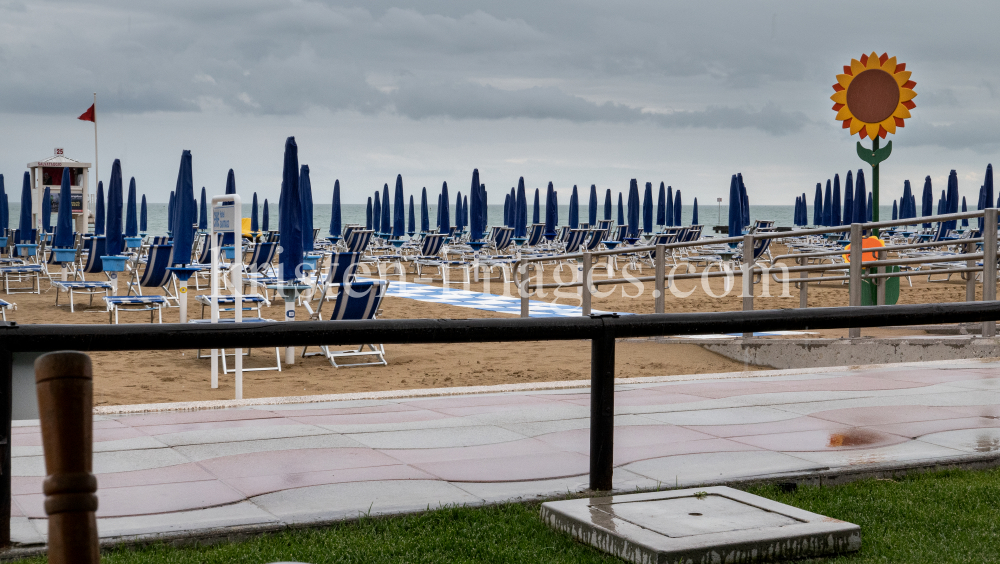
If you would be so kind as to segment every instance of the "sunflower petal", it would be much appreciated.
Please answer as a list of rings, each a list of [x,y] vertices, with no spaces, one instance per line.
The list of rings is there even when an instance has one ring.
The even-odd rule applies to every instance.
[[[865,70],[865,66],[857,59],[852,59],[851,64],[851,70],[853,75],[856,76]]]
[[[895,117],[902,118],[906,119],[911,117],[909,110],[902,104],[898,104],[896,110],[891,114]]]
[[[844,120],[853,117],[853,114],[846,105],[839,110],[835,119],[840,120]]]
[[[906,83],[909,79],[912,73],[909,71],[902,71],[904,72],[896,73],[893,75],[897,83],[897,85],[901,86]]]
[[[896,129],[896,125],[895,120],[891,115],[890,117],[882,121],[879,125],[883,128],[889,133],[895,134]]]
[[[918,95],[913,90],[907,89],[900,89],[900,101],[903,102],[911,100]]]
[[[880,63],[878,55],[873,51],[869,56],[866,66],[866,69],[877,69],[881,67],[881,63]]]
[[[859,120],[853,119],[851,123],[850,130],[850,134],[853,135],[860,132],[864,128],[865,124]]]
[[[842,104],[846,104],[846,90],[842,90],[835,93],[829,98],[836,103]]]
[[[874,139],[879,133],[879,124],[865,124],[865,128],[869,138]]]
[[[844,74],[840,74],[836,76],[839,85],[845,88],[848,88],[852,81],[854,77],[850,75]]]
[[[895,71],[896,65],[896,57],[889,57],[881,65],[882,69],[891,74]]]

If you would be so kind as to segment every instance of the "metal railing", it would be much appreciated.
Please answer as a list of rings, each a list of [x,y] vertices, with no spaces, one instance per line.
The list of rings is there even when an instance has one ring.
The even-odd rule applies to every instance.
[[[683,334],[695,335],[716,333],[930,324],[949,322],[993,322],[1000,317],[1000,301],[982,303],[932,304],[860,308],[852,307],[700,313],[632,315],[619,317],[615,314],[572,318],[446,319],[268,322],[245,324],[17,325],[11,322],[0,323],[0,391],[6,399],[0,403],[0,432],[4,448],[0,469],[0,545],[10,544],[12,375],[14,353],[72,350],[85,352],[110,351],[179,350],[206,348],[249,348],[315,345],[348,345],[363,342],[410,344],[580,340],[591,340],[590,489],[609,490],[612,486],[613,460],[615,339]]]
[[[887,246],[862,250],[863,235],[866,231],[925,223],[984,218],[984,225],[996,225],[998,211],[995,207],[982,210],[898,220],[778,232],[772,231],[751,233],[741,236],[654,245],[620,247],[610,250],[520,258],[514,269],[514,280],[521,302],[521,317],[530,317],[530,297],[547,288],[579,288],[583,316],[591,314],[593,293],[601,286],[653,281],[656,285],[653,292],[655,313],[664,313],[666,288],[675,280],[741,276],[743,311],[753,311],[754,278],[769,276],[775,281],[784,285],[794,284],[800,291],[800,308],[807,307],[808,284],[838,281],[850,282],[849,305],[861,306],[861,281],[870,280],[876,285],[877,305],[885,305],[885,278],[913,276],[914,271],[904,270],[893,272],[890,267],[949,262],[966,262],[964,267],[930,269],[918,271],[922,275],[947,274],[962,274],[966,281],[966,301],[974,301],[976,281],[972,273],[983,273],[983,301],[996,299],[997,260],[983,260],[984,256],[998,256],[996,229],[985,229],[982,237]],[[840,250],[779,255],[767,267],[757,264],[754,258],[743,259],[741,269],[734,271],[720,267],[719,271],[711,272],[708,267],[701,272],[667,273],[667,253],[677,249],[699,248],[707,245],[742,244],[744,249],[753,249],[756,241],[768,239],[791,239],[834,233],[849,233],[850,251]],[[595,280],[596,258],[641,255],[648,253],[655,271],[653,275]],[[536,263],[569,261],[580,261],[581,277],[571,282],[544,283],[540,270],[535,284],[530,283]],[[952,255],[886,259],[886,253],[893,251],[963,245],[963,253]],[[811,259],[849,254],[850,261],[845,263],[805,264]],[[810,278],[808,274],[848,270],[847,275]],[[984,323],[983,336],[995,336],[995,326]],[[878,253],[877,260],[862,262],[862,253]],[[777,265],[777,260],[795,259],[799,266]],[[851,336],[859,336],[858,328],[851,328]],[[981,243],[982,251],[973,252]]]

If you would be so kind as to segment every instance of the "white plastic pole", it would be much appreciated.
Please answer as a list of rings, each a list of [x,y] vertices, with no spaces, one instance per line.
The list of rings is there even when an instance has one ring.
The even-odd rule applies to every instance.
[[[188,322],[188,314],[187,291],[188,281],[186,278],[179,281],[179,289],[178,291],[180,295],[178,297],[180,317],[180,323],[184,324]]]
[[[210,231],[211,259],[211,278],[210,282],[211,290],[211,323],[215,324],[219,322],[219,278],[218,274],[219,258],[219,245],[216,244],[216,240],[214,222]],[[218,349],[211,349],[211,389],[218,389],[218,372],[219,366]]]
[[[241,199],[239,195],[233,194],[233,204],[236,209],[236,220],[233,225],[234,243],[234,257],[230,264],[230,272],[232,280],[235,309],[235,323],[242,323],[243,314],[242,287],[241,273],[242,269],[242,214]],[[242,348],[237,348],[235,352],[235,400],[243,399],[243,385],[242,381],[243,373]]]

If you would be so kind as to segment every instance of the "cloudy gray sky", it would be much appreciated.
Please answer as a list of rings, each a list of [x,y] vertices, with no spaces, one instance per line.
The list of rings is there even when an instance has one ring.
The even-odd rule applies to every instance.
[[[106,180],[115,157],[152,201],[164,201],[174,184],[181,150],[192,149],[196,184],[221,194],[228,168],[234,168],[240,193],[275,198],[279,189],[284,138],[295,135],[302,162],[310,165],[316,200],[326,202],[338,177],[347,202],[359,202],[401,173],[408,192],[441,187],[465,190],[476,167],[488,188],[507,190],[523,175],[528,187],[581,185],[624,190],[630,179],[666,183],[705,203],[727,196],[729,175],[742,171],[754,204],[791,204],[798,193],[812,191],[815,183],[864,165],[831,109],[831,86],[843,66],[867,51],[887,52],[908,65],[918,93],[912,119],[893,137],[894,154],[882,167],[883,187],[895,196],[905,179],[917,181],[929,174],[942,188],[950,168],[959,170],[960,192],[974,200],[987,165],[1000,150],[1000,41],[995,30],[1000,8],[997,2],[805,2],[425,1],[421,2],[236,0],[175,2],[0,0],[0,171],[15,188],[27,162],[47,157],[57,145],[78,160],[93,161],[93,128],[77,119],[98,92],[101,177]]]

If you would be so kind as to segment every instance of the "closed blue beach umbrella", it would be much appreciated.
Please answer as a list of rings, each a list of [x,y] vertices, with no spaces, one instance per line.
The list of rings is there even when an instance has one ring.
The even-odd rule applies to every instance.
[[[665,215],[665,226],[671,227],[675,226],[674,220],[673,201],[674,199],[672,186],[668,186],[666,190]]]
[[[867,213],[866,208],[867,196],[864,178],[863,170],[859,169],[857,173],[853,203],[853,208],[854,215],[852,219],[852,223],[865,223],[867,220]]]
[[[120,160],[115,158],[108,187],[107,202],[106,235],[106,251],[109,256],[120,255],[124,246],[122,213],[123,209],[123,183]],[[175,209],[179,203],[175,202]],[[175,232],[175,240],[177,235]]]
[[[571,228],[575,229],[579,228],[579,195],[577,186],[574,185],[570,200],[568,223]]]
[[[190,150],[183,150],[175,192],[174,220],[175,230],[173,240],[173,249],[171,260],[171,265],[185,265],[191,262],[193,239],[194,234],[192,228],[195,222],[194,197],[192,162],[192,156]],[[108,245],[110,254],[111,229],[109,225]],[[109,199],[109,216],[114,203]],[[115,185],[114,172],[113,170],[111,184]]]
[[[516,188],[512,187],[509,195],[510,201],[510,223],[507,227],[513,228],[515,227],[516,217],[516,200],[517,202]]]
[[[439,194],[437,198],[436,214],[435,225],[437,225],[440,231],[441,217],[441,194]]]
[[[415,202],[412,193],[409,200],[408,219],[408,229],[407,231],[408,235],[412,237],[416,232]]]
[[[933,192],[931,180],[929,176],[926,176],[922,196],[921,217],[925,217],[933,215]],[[924,228],[929,228],[932,224],[926,221],[923,225]]]
[[[485,229],[485,225],[483,221],[484,216],[482,212],[482,208],[483,204],[482,199],[483,189],[480,181],[478,169],[474,169],[472,175],[469,192],[471,200],[469,214],[469,223],[470,241],[481,241]]]
[[[130,181],[125,210],[125,237],[136,237],[138,234],[137,207],[136,203],[137,196],[135,180],[133,176]]]
[[[510,219],[511,203],[511,199],[509,195],[505,196],[503,217],[505,226],[509,227],[513,221]]]
[[[631,178],[629,190],[627,223],[628,221],[628,232],[630,237],[635,238],[639,237],[640,223],[640,197],[637,180]]]
[[[261,228],[263,232],[268,232],[270,227],[269,222],[269,204],[267,199],[265,198],[263,206],[261,222]]]
[[[208,211],[207,192],[205,187],[203,186],[201,190],[200,199],[200,204],[198,226],[199,230],[208,230]]]
[[[842,212],[842,225],[850,225],[853,221],[854,184],[852,171],[848,171],[845,178],[844,193],[844,204]]]
[[[623,201],[623,196],[621,192],[619,192],[618,205],[618,218],[617,225],[625,225],[625,217]]]
[[[645,189],[643,196],[642,223],[643,232],[648,234],[652,232],[654,215],[653,205],[652,186],[652,182],[646,182]]]
[[[613,204],[611,191],[610,189],[606,189],[605,199],[604,204],[604,220],[613,220]]]
[[[455,218],[455,226],[457,231],[460,232],[464,231],[465,226],[463,222],[464,220],[463,213],[463,201],[461,191],[456,191]]]
[[[729,196],[728,233],[729,237],[734,237],[742,235],[742,224],[739,188],[735,173],[731,178],[731,183]],[[730,243],[730,247],[735,247],[736,243]]]
[[[59,195],[57,220],[53,237],[52,246],[58,248],[73,248],[75,241],[72,222],[72,211],[70,177],[70,169],[64,168]]]
[[[555,224],[557,228],[560,222],[559,215],[558,192],[553,190],[553,212],[555,216]]]
[[[698,216],[698,203],[697,198],[693,198],[693,205],[692,218],[691,225],[699,225]]]
[[[550,241],[554,240],[557,235],[556,231],[557,219],[555,204],[554,190],[552,182],[549,182],[547,187],[545,213],[545,223],[544,236]]]
[[[385,236],[390,236],[392,233],[392,227],[391,222],[392,216],[391,212],[390,195],[387,183],[384,184],[382,196],[381,219],[380,223],[381,231]]]
[[[986,171],[986,174],[984,182],[984,203],[987,207],[993,200],[994,187],[993,184],[993,172],[992,165],[988,164]],[[982,218],[979,219],[982,223]],[[982,225],[980,227],[982,230]]]
[[[47,185],[44,190],[41,207],[41,218],[42,228],[45,233],[52,233],[51,218],[52,198],[50,189]]]
[[[429,213],[429,208],[427,198],[427,191],[425,186],[422,189],[420,209],[420,232],[425,233],[430,230]]]
[[[279,238],[282,249],[279,258],[279,274],[282,281],[297,281],[303,260],[302,227],[301,215],[302,209],[300,191],[300,175],[296,140],[292,137],[288,137],[284,148],[283,171],[281,189],[279,200]]]
[[[674,214],[675,225],[680,226],[682,225],[682,203],[681,190],[677,189],[674,193],[674,204],[673,208]]]
[[[447,182],[443,182],[441,192],[439,204],[439,232],[445,234],[450,233],[451,228],[448,191]]]
[[[951,214],[958,213],[959,209],[959,191],[957,173],[955,170],[951,170],[949,175],[947,193],[947,208],[946,213]],[[944,229],[949,230],[953,230],[957,229],[957,220],[948,220]]]
[[[396,239],[401,239],[406,232],[405,225],[405,215],[403,186],[402,177],[398,174],[396,180],[394,198],[393,238]]]
[[[468,196],[463,196],[463,224],[468,227],[470,218]]]
[[[368,197],[367,203],[366,214],[366,230],[372,230],[373,226],[372,224],[373,220],[373,207],[372,198]]]
[[[257,193],[255,191],[252,196],[252,200],[250,218],[250,230],[253,235],[260,231],[258,197]]]
[[[514,237],[525,237],[527,232],[527,207],[526,194],[523,177],[519,177],[515,206],[515,226]]]
[[[866,217],[868,222],[871,222],[873,217],[873,201],[872,194],[868,193],[866,212],[867,216]]]
[[[6,233],[9,226],[9,211],[6,206],[6,201],[7,195],[5,191],[4,180],[3,174],[0,174],[0,236],[6,236]]]
[[[32,243],[31,231],[33,227],[32,222],[31,179],[28,171],[24,172],[20,206],[19,223],[19,243]]]
[[[172,234],[173,230],[173,221],[174,199],[175,201],[174,191],[171,191],[168,201],[167,226],[168,230],[168,234]]]
[[[339,179],[336,179],[333,191],[331,210],[331,216],[329,230],[330,236],[340,236],[342,231],[342,217],[341,200]]]
[[[898,210],[897,203],[894,199],[893,203],[892,218],[894,221],[898,219]]]
[[[833,185],[831,209],[831,226],[837,226],[841,225],[841,190],[839,174],[835,174],[833,181]]]
[[[823,220],[822,213],[823,209],[822,196],[822,188],[820,183],[817,182],[813,202],[813,225],[818,226],[822,225]]]
[[[832,183],[830,179],[828,179],[826,185],[823,207],[823,224],[826,226],[832,226]]]
[[[664,227],[666,220],[666,202],[665,204],[666,191],[665,184],[661,182],[659,189],[657,200],[656,219],[656,225],[660,227]]]
[[[230,195],[235,195],[237,192],[235,184],[235,175],[233,169],[228,169],[225,194]],[[228,231],[223,233],[222,244],[226,246],[230,246],[235,245],[234,236],[232,232]],[[221,205],[228,206],[232,206],[233,202],[226,202]],[[174,217],[177,218],[182,216],[175,214]],[[182,226],[176,225],[174,226],[179,229]],[[192,216],[192,221],[193,223],[194,216]],[[281,220],[279,217],[279,225]]]
[[[531,223],[542,223],[542,205],[539,199],[539,193],[538,188],[535,188],[535,202],[532,206],[531,211]]]
[[[967,207],[966,198],[963,195],[961,205],[961,212],[964,213],[968,212]],[[961,222],[962,227],[966,227],[969,225],[968,218],[963,218]]]
[[[740,189],[742,225],[747,228],[750,224],[749,201],[748,193],[741,173],[737,173],[737,181]],[[678,210],[676,213],[678,218],[680,217]]]
[[[480,184],[480,197],[479,199],[481,204],[479,212],[480,214],[480,225],[484,232],[489,223],[488,193],[484,184]]]
[[[592,184],[588,204],[588,218],[591,228],[594,228],[597,224],[598,199],[596,185]]]
[[[148,211],[147,206],[146,197],[147,196],[143,195],[141,200],[140,213],[139,223],[140,233],[145,234],[148,229]]]
[[[376,235],[382,232],[381,228],[382,206],[380,193],[376,190],[374,194],[374,202],[372,208],[371,228],[373,229]]]

